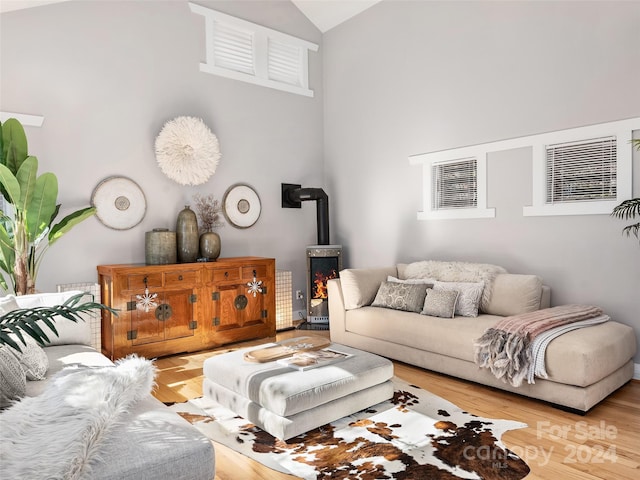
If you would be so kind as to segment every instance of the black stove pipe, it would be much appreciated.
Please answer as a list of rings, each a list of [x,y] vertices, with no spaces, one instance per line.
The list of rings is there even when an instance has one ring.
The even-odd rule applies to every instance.
[[[282,206],[288,208],[300,208],[301,201],[316,201],[317,221],[317,241],[318,245],[329,245],[329,218],[328,197],[322,188],[302,188],[298,185],[286,184],[282,184]]]

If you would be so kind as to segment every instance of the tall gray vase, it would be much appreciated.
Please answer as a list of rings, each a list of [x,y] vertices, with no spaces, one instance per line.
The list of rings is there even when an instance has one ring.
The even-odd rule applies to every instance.
[[[199,249],[199,234],[196,214],[190,208],[187,204],[184,209],[180,211],[177,218],[176,227],[177,257],[179,263],[191,263],[197,261]]]

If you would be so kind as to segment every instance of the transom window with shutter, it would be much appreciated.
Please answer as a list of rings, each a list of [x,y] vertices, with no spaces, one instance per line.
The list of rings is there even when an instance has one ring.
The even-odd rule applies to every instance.
[[[466,208],[477,208],[477,159],[471,158],[436,164],[432,165],[432,208],[435,210],[440,210]]]
[[[615,200],[617,196],[617,148],[615,136],[580,141],[546,146],[546,204],[554,204],[568,202],[577,202],[611,200]]]
[[[288,92],[312,97],[315,93],[308,87],[308,51],[318,51],[318,45],[214,10],[190,3],[191,11],[205,17],[206,47],[206,63],[199,64],[201,71]]]

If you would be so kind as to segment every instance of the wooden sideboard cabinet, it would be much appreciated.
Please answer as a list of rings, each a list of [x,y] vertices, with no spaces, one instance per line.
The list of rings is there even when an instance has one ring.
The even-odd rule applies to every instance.
[[[112,360],[134,353],[150,358],[211,348],[226,344],[251,339],[275,336],[275,259],[260,257],[220,258],[215,262],[162,265],[124,264],[97,266],[102,303],[117,310],[118,316],[102,311],[102,352]],[[148,298],[155,304],[144,308],[144,298]]]

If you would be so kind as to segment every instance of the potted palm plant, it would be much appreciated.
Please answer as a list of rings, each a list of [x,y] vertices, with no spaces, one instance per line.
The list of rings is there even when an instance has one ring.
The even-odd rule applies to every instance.
[[[0,210],[0,269],[11,282],[10,287],[5,276],[0,275],[0,287],[6,291],[12,291],[19,295],[34,293],[38,270],[44,254],[50,246],[73,227],[95,213],[95,207],[88,207],[75,211],[54,224],[61,205],[57,203],[58,189],[57,177],[52,173],[47,172],[38,176],[38,159],[29,155],[27,141],[23,126],[15,119],[9,119],[0,127],[0,192],[9,208]]]
[[[632,198],[622,202],[614,208],[611,215],[615,217],[627,220],[628,219],[632,219],[639,215],[640,218],[640,198]],[[640,242],[640,222],[628,225],[623,228],[622,233],[629,236],[633,233]],[[640,139],[633,139],[632,143],[639,152],[640,150]]]

